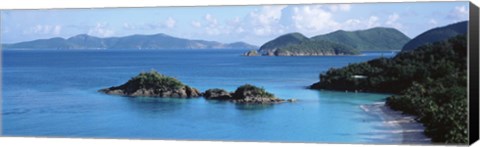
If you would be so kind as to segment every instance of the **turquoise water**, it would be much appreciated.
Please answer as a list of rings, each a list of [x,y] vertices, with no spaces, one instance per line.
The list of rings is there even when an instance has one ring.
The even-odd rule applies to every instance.
[[[385,95],[365,93],[352,93],[310,90],[304,87],[318,81],[319,73],[334,67],[340,67],[353,63],[365,61],[381,56],[394,56],[390,53],[369,52],[361,56],[309,57],[250,57],[238,56],[244,51],[238,50],[186,50],[182,51],[3,51],[2,126],[4,136],[84,137],[89,138],[128,138],[151,139],[201,140],[244,141],[293,142],[354,143],[399,143],[387,138],[399,138],[402,134],[386,134],[378,133],[386,130],[397,129],[385,125],[379,117],[363,112],[359,105],[366,104],[384,101]],[[232,91],[240,85],[248,83],[263,87],[281,98],[296,98],[299,102],[271,105],[245,105],[214,101],[208,101],[201,98],[192,99],[152,98],[136,98],[106,95],[95,91],[99,89],[122,84],[142,71],[147,71],[154,69],[160,72],[177,78],[186,84],[203,91],[210,88],[222,88]]]

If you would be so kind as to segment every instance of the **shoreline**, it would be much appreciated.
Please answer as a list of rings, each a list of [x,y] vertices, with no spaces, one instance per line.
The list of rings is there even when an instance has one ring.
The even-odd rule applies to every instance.
[[[396,111],[391,109],[385,105],[385,102],[379,102],[377,103],[360,105],[361,109],[366,112],[377,116],[381,118],[383,122],[387,125],[394,126],[401,128],[400,130],[391,130],[387,132],[390,133],[395,134],[400,133],[402,134],[401,144],[432,144],[431,139],[423,134],[425,128],[422,123],[415,121],[416,116],[404,114],[400,111]]]

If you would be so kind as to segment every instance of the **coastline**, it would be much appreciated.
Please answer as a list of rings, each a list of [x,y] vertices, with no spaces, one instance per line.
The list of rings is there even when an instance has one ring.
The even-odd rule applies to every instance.
[[[415,120],[416,117],[412,115],[402,114],[402,112],[393,110],[386,106],[384,102],[379,102],[377,103],[360,105],[361,109],[370,114],[375,115],[381,118],[386,125],[395,126],[401,128],[400,130],[390,130],[386,133],[390,133],[394,134],[398,133],[402,133],[402,137],[401,142],[404,144],[432,144],[431,139],[424,135],[424,126],[420,123]]]

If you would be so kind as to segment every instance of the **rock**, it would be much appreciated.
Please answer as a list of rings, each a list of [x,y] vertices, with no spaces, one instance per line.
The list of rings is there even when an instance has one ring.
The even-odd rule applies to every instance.
[[[262,88],[247,84],[244,85],[239,87],[234,91],[235,92],[229,93],[225,90],[221,89],[210,89],[205,92],[203,94],[206,99],[210,99],[223,100],[230,101],[234,103],[255,104],[267,104],[280,103],[286,101],[283,99],[277,98],[272,94],[267,92]]]
[[[290,102],[296,102],[298,100],[296,99],[295,99],[291,98],[293,99],[288,99],[285,101]]]
[[[186,96],[191,97],[200,97],[201,95],[201,94],[197,89],[189,87],[190,86],[185,86],[185,88]]]
[[[145,73],[141,73],[124,84],[122,85],[99,90],[101,92],[108,94],[117,95],[121,95],[137,97],[141,96],[148,97],[158,97],[181,98],[187,98],[200,97],[201,93],[197,89],[189,87],[181,82],[174,78],[163,75],[155,71]]]
[[[260,56],[260,54],[256,51],[258,50],[251,50],[249,51],[245,53],[244,52],[244,56]]]
[[[222,100],[223,99],[231,99],[232,97],[230,93],[225,90],[216,88],[212,89],[209,89],[203,93],[203,96],[207,99],[218,99]]]

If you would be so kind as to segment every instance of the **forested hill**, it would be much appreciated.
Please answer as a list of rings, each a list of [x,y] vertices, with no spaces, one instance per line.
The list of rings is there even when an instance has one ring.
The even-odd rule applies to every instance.
[[[290,33],[282,35],[270,41],[269,41],[262,45],[258,51],[263,54],[267,54],[269,52],[274,52],[276,49],[284,47],[290,45],[294,45],[299,44],[302,42],[309,41],[309,38],[305,37],[303,34],[296,32],[294,33]]]
[[[448,143],[468,143],[467,98],[467,40],[465,35],[460,35],[450,39],[421,46],[409,52],[401,52],[392,58],[381,58],[372,60],[367,62],[351,64],[345,67],[336,69],[330,69],[325,73],[320,73],[320,81],[312,85],[311,88],[316,89],[380,92],[397,94],[387,98],[386,104],[394,109],[418,116],[419,121],[425,125],[425,132],[427,136],[431,137],[433,142]]]
[[[468,25],[468,21],[464,21],[460,22],[441,27],[435,28],[427,31],[419,35],[411,40],[407,43],[405,45],[402,50],[403,51],[409,51],[414,49],[422,45],[439,41],[445,40],[452,37],[459,35],[464,35],[467,33]]]
[[[374,50],[399,50],[411,39],[401,32],[393,28],[376,27],[370,29],[354,31],[346,31],[340,30],[330,33],[322,35],[319,35],[309,38],[298,32],[285,34],[263,44],[257,52],[252,50],[244,54],[248,56],[266,55],[271,56],[313,56],[336,55],[358,55],[361,51]]]
[[[360,53],[359,51],[351,47],[341,44],[329,41],[323,40],[313,40],[306,37],[302,34],[298,33],[290,33],[278,37],[262,45],[258,51],[261,55],[274,56],[320,56],[343,55],[355,55]],[[259,55],[251,51],[245,55]]]
[[[411,39],[401,32],[393,28],[376,27],[370,29],[354,31],[346,31],[340,30],[330,33],[322,35],[315,36],[310,39],[314,40],[325,40],[346,45],[359,50],[401,50],[404,45]]]

